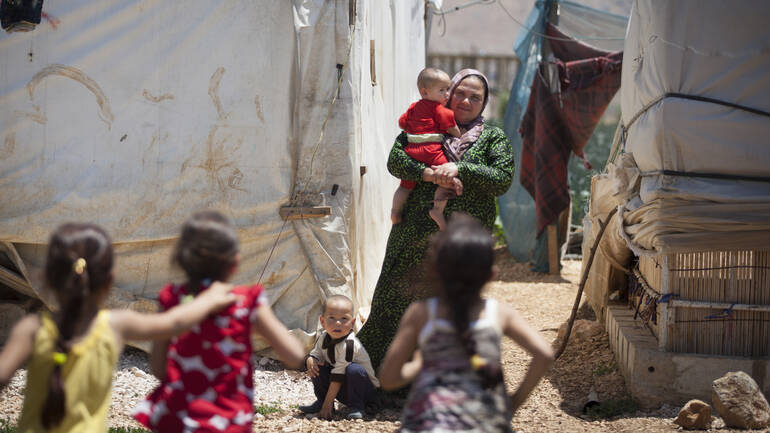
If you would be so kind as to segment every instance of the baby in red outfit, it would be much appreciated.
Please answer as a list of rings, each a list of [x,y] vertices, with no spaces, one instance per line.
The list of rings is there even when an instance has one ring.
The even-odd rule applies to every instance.
[[[449,162],[443,151],[443,134],[447,133],[459,138],[461,134],[455,121],[453,111],[443,105],[448,101],[451,82],[450,77],[445,72],[435,68],[425,68],[419,74],[417,84],[422,99],[412,104],[409,108],[399,119],[399,125],[407,134],[408,144],[404,149],[407,155],[429,166],[437,166]],[[462,182],[457,178],[453,178],[453,189],[437,187],[434,197],[434,206],[429,212],[430,216],[442,230],[446,227],[446,221],[443,214],[448,198],[462,194]],[[393,224],[401,223],[402,209],[412,189],[416,187],[416,182],[403,180],[394,195],[391,216]]]

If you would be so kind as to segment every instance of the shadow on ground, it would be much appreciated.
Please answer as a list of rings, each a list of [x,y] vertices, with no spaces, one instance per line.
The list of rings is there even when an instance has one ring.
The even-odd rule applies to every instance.
[[[560,275],[552,275],[530,271],[530,263],[521,263],[516,261],[510,254],[505,246],[500,246],[495,249],[495,262],[499,268],[500,272],[497,279],[504,282],[539,283],[559,284],[564,283],[571,282]]]

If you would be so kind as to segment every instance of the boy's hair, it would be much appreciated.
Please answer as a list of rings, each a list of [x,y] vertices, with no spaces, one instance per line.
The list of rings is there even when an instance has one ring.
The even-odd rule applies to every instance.
[[[228,277],[236,258],[238,251],[238,241],[237,234],[228,218],[216,211],[206,210],[195,214],[184,223],[172,257],[172,263],[177,265],[183,269],[188,277],[189,289],[193,291],[199,288],[203,280],[224,280]]]
[[[96,225],[79,223],[68,223],[57,228],[52,234],[49,240],[45,269],[45,278],[48,285],[57,292],[60,312],[56,317],[58,335],[54,352],[68,353],[71,347],[71,340],[75,331],[74,327],[83,311],[89,296],[109,286],[112,278],[113,252],[111,240],[105,231]],[[61,376],[61,364],[55,362],[49,381],[49,391],[42,410],[42,424],[47,429],[51,429],[59,424],[65,415],[66,399]]]
[[[328,297],[322,301],[322,315],[326,312],[327,307],[330,302],[337,301],[346,301],[350,305],[351,313],[352,315],[354,312],[354,307],[353,303],[351,299],[344,295],[339,294],[335,294]]]
[[[466,214],[455,212],[449,222],[445,231],[438,232],[431,241],[430,263],[433,273],[437,276],[444,299],[449,305],[453,323],[470,358],[478,357],[476,350],[476,343],[469,328],[469,309],[480,297],[481,291],[492,275],[494,262],[494,242],[488,230],[476,219]],[[477,370],[486,388],[493,387],[503,380],[501,366],[487,362]]]
[[[419,74],[417,79],[417,83],[418,89],[428,88],[435,84],[444,77],[449,78],[447,73],[437,68],[429,67],[422,70]]]

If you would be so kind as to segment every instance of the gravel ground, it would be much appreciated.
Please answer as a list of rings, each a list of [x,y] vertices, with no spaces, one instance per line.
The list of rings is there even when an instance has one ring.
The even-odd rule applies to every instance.
[[[608,344],[607,333],[591,338],[571,338],[566,350],[531,396],[514,417],[513,426],[517,432],[665,432],[681,430],[671,422],[680,408],[665,406],[653,411],[636,410],[607,419],[593,420],[581,412],[590,389],[596,390],[599,401],[627,401],[628,395]],[[255,432],[393,432],[399,428],[398,412],[386,408],[376,416],[356,421],[341,420],[325,421],[301,414],[295,406],[314,401],[312,385],[303,373],[284,370],[277,361],[255,356]],[[577,291],[580,269],[580,261],[564,261],[560,277],[529,272],[528,265],[516,263],[503,248],[497,251],[500,280],[490,283],[485,294],[515,306],[546,339],[554,342],[559,327],[568,317]],[[135,349],[127,349],[121,357],[114,381],[110,419],[110,426],[137,426],[130,416],[131,409],[159,383],[150,373],[146,354]],[[0,392],[0,417],[13,422],[19,417],[27,371],[21,370],[16,374],[7,388]],[[503,364],[508,387],[511,392],[523,376],[529,363],[528,354],[509,341],[505,341],[503,348]],[[716,417],[711,431],[727,432],[721,419]],[[590,309],[582,306],[578,318],[592,319]],[[339,414],[344,415],[346,410],[338,404]]]

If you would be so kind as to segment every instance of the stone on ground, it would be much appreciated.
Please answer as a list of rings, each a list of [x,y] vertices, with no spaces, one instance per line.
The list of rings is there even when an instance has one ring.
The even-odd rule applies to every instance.
[[[712,385],[712,400],[715,408],[724,421],[726,426],[744,429],[761,429],[770,425],[770,406],[754,380],[746,373],[739,371],[737,372],[728,372],[722,377],[714,381]]]
[[[712,409],[710,405],[698,399],[693,399],[686,403],[684,407],[680,411],[674,423],[688,430],[708,430],[711,426],[711,419]]]

